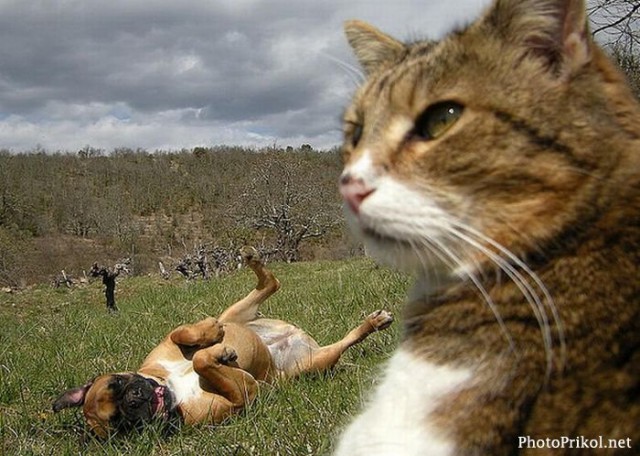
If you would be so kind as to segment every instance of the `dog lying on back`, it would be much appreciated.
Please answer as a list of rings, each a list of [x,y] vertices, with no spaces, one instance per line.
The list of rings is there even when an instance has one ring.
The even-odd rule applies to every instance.
[[[53,404],[53,410],[57,412],[65,408],[82,406],[88,428],[97,436],[104,438],[114,433],[138,429],[154,420],[168,421],[175,418],[187,424],[204,423],[217,424],[252,402],[257,395],[259,382],[268,382],[278,378],[291,378],[309,372],[322,372],[334,366],[346,349],[364,340],[369,334],[389,327],[393,320],[392,314],[382,310],[372,313],[357,327],[336,343],[322,347],[301,329],[285,321],[258,317],[258,308],[265,300],[279,289],[280,283],[259,259],[255,249],[250,248],[243,251],[243,258],[259,279],[256,287],[245,297],[228,308],[217,318],[210,317],[193,324],[179,326],[152,350],[136,372],[123,372],[100,375],[82,386],[65,391]]]

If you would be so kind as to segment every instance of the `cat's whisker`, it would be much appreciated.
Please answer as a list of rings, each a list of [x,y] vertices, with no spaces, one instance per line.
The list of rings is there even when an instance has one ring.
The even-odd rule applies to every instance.
[[[417,247],[414,250],[416,255],[420,258],[422,257],[422,252],[425,250],[433,257],[448,268],[451,269],[455,268],[457,264],[451,259],[439,252],[438,247],[427,239],[423,239],[422,242],[421,248]],[[432,257],[427,265],[423,266],[423,270],[427,271],[427,276],[432,283],[428,284],[428,288],[431,290],[441,290],[441,281],[443,272],[440,268],[433,264]],[[427,270],[429,268],[434,272],[430,275]],[[425,261],[421,259],[421,263]]]
[[[461,274],[462,278],[468,278],[474,285],[483,298],[485,302],[492,312],[512,352],[516,352],[516,345],[503,320],[496,305],[490,295],[482,284],[482,282],[473,271],[463,267],[465,263],[460,256],[442,242],[433,238],[422,238],[422,242],[424,247],[444,264],[448,266],[453,270],[463,271]],[[420,250],[415,250],[418,255]]]
[[[476,248],[502,269],[520,290],[525,298],[529,302],[540,327],[547,358],[547,379],[549,378],[553,369],[554,352],[552,335],[548,316],[543,301],[526,278],[511,264],[499,255],[460,231],[452,229],[452,234]],[[535,283],[542,292],[552,312],[555,321],[558,326],[559,317],[551,296],[541,280],[519,259],[511,252],[486,236],[463,224],[457,223],[456,225],[470,234],[485,241],[500,251],[525,272]],[[560,361],[560,367],[564,362],[564,339],[560,337],[561,350]]]
[[[548,318],[539,297],[525,278],[511,265],[498,255],[474,240],[456,230],[452,230],[452,233],[461,240],[468,243],[482,253],[507,274],[507,275],[521,291],[527,302],[529,302],[540,327],[547,356],[547,371],[550,372],[550,363],[553,356],[552,353],[553,349],[548,322]]]
[[[349,77],[355,86],[360,86],[366,79],[365,75],[360,68],[325,52],[321,52],[320,56],[329,60],[343,70]]]
[[[459,223],[455,225],[489,244],[498,250],[517,266],[523,270],[535,283],[542,292],[544,296],[544,301],[549,308],[555,325],[561,350],[558,369],[561,370],[565,362],[566,356],[566,342],[564,334],[564,326],[554,300],[546,286],[535,272],[532,271],[530,267],[515,254],[494,240],[475,229],[467,225]]]
[[[461,267],[465,262],[450,249],[446,247],[440,242],[435,241],[432,243],[446,255],[453,260],[458,270],[462,271],[462,278],[468,278],[472,282],[483,298],[485,302],[492,312],[503,334],[509,345],[511,351],[515,353],[516,349],[515,343],[498,309],[490,295],[482,284],[482,282],[474,272],[470,270],[464,270],[465,268]]]

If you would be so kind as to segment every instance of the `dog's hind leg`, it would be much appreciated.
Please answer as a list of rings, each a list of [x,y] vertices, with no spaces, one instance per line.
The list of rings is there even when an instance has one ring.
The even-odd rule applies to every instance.
[[[244,247],[241,252],[244,261],[256,274],[258,281],[256,287],[245,297],[228,308],[217,319],[222,322],[247,323],[257,318],[258,308],[264,301],[278,290],[280,286],[279,282],[272,272],[267,269],[262,262],[256,249],[252,247]]]
[[[285,372],[285,377],[294,377],[300,374],[326,371],[333,367],[347,349],[361,342],[372,333],[383,330],[389,327],[393,321],[393,316],[388,312],[384,310],[379,310],[367,316],[363,322],[357,327],[352,330],[342,339],[336,343],[313,350],[305,359],[296,361],[295,368]]]

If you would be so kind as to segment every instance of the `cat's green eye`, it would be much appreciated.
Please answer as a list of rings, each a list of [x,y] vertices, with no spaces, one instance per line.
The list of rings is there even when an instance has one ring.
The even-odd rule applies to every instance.
[[[354,147],[356,147],[360,141],[361,138],[363,133],[363,125],[358,123],[353,123],[351,127],[350,137],[351,145]]]
[[[413,133],[419,138],[427,140],[437,139],[456,123],[463,113],[464,107],[458,103],[451,101],[446,101],[429,106],[420,116],[416,121]]]

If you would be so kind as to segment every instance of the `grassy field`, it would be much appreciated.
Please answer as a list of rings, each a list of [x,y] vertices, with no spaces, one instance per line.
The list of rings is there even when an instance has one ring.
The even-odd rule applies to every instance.
[[[49,406],[63,389],[82,384],[94,375],[111,371],[135,370],[150,349],[175,326],[219,313],[255,286],[251,270],[244,269],[226,277],[205,282],[165,281],[157,277],[136,277],[122,279],[115,290],[120,313],[111,315],[106,312],[101,282],[72,290],[42,286],[17,294],[0,296],[0,450],[5,455],[51,455],[74,454],[107,455],[315,455],[328,453],[338,430],[362,403],[363,397],[375,382],[382,362],[389,357],[398,340],[401,326],[396,322],[388,331],[375,334],[348,352],[333,372],[280,383],[274,386],[264,385],[256,402],[244,412],[219,426],[184,427],[180,432],[166,438],[155,426],[140,434],[99,443],[84,433],[79,410],[66,410],[54,415]],[[283,287],[261,308],[265,315],[290,321],[304,328],[322,345],[340,338],[371,311],[384,307],[398,315],[407,286],[407,278],[376,267],[367,260],[270,265]]]

